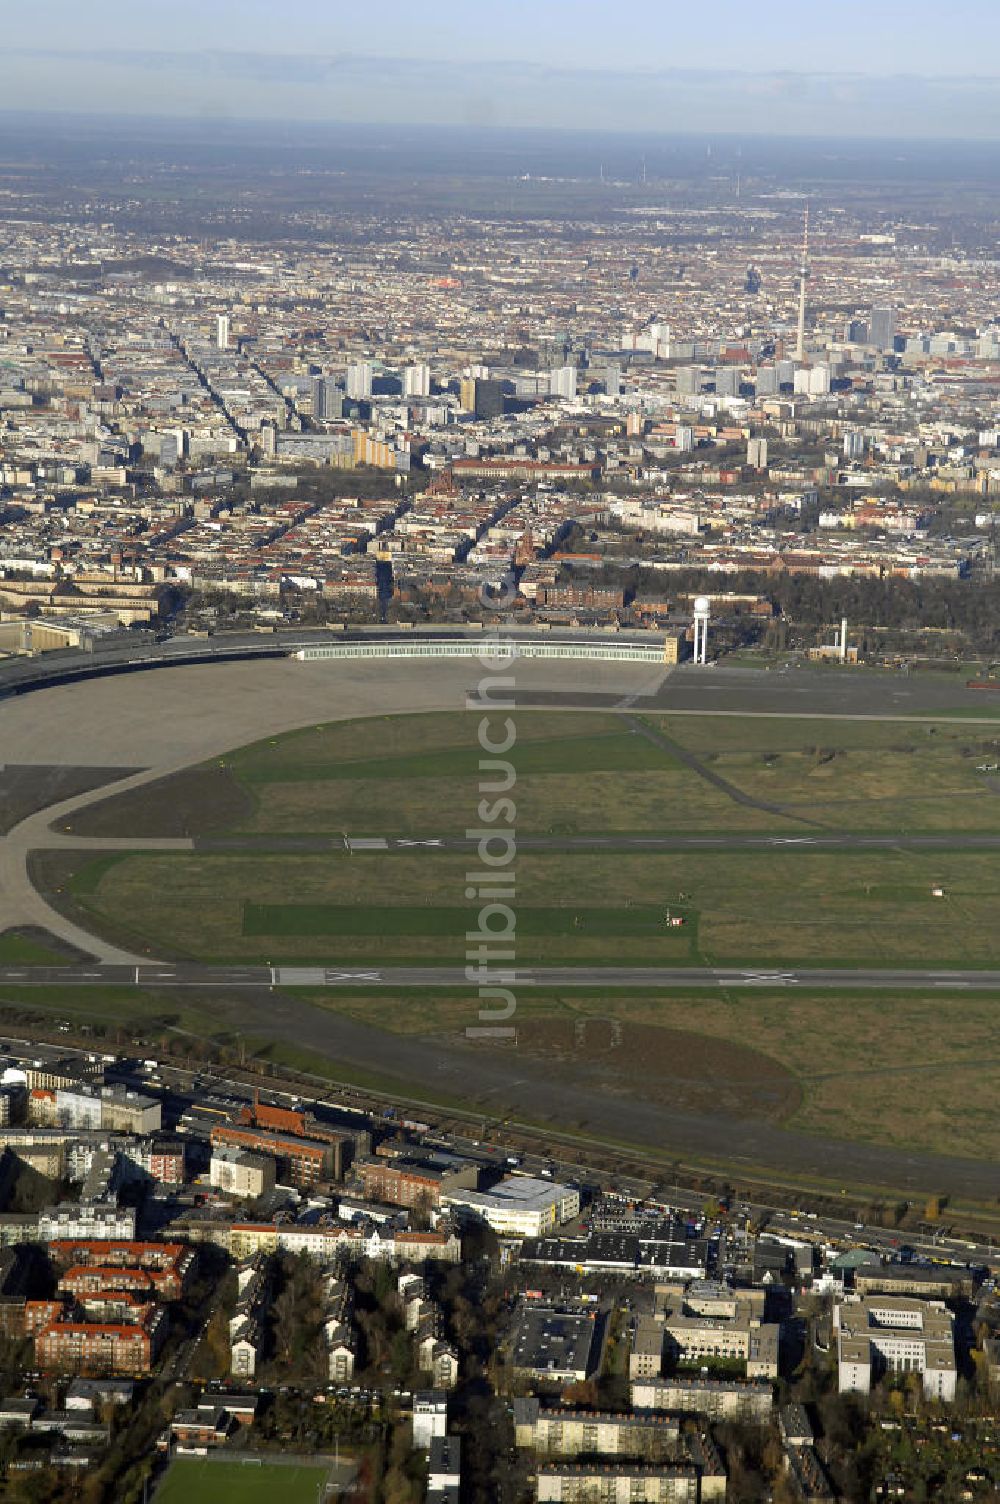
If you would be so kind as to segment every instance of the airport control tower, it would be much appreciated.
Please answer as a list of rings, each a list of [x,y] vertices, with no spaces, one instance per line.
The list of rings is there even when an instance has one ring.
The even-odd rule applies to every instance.
[[[705,596],[697,596],[694,602],[694,645],[693,660],[696,665],[704,665],[707,661],[707,639],[711,605],[710,599]]]

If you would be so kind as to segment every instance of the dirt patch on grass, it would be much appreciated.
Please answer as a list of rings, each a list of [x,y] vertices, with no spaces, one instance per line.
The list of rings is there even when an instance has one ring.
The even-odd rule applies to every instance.
[[[135,768],[58,766],[54,765],[8,765],[0,769],[0,834],[5,834],[30,815],[51,805],[124,778],[140,770]]]
[[[83,837],[185,838],[223,832],[252,817],[255,809],[253,798],[228,769],[197,767],[180,772],[97,802],[78,812],[60,828]]]
[[[741,1045],[692,1032],[618,1020],[582,1016],[576,1019],[529,1019],[517,1025],[518,1050],[546,1061],[560,1079],[591,1083],[594,1088],[608,1094],[666,1104],[683,1111],[782,1121],[799,1109],[802,1094],[794,1074],[772,1057]]]

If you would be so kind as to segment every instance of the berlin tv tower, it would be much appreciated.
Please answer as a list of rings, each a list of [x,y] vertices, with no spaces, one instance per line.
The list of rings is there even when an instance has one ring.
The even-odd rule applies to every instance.
[[[805,330],[806,284],[809,276],[808,255],[809,223],[809,207],[807,202],[804,215],[804,230],[800,271],[800,281],[796,347],[795,358],[800,362],[804,360],[805,350]]]

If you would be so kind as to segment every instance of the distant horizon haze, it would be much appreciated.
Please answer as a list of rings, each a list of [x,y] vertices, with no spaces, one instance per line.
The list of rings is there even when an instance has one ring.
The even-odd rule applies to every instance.
[[[376,30],[369,16],[301,0],[294,30],[275,27],[273,7],[251,0],[179,0],[170,6],[127,7],[121,0],[92,0],[85,9],[61,0],[42,0],[5,16],[0,64],[2,109],[218,121],[269,121],[319,124],[525,127],[610,133],[653,132],[879,139],[1000,141],[1000,34],[1000,10],[983,0],[955,0],[946,13],[922,0],[863,5],[853,0],[816,12],[776,0],[763,16],[723,0],[712,10],[712,24],[664,0],[634,0],[614,13],[590,0],[509,0],[499,15],[440,19],[394,0],[382,0]]]
[[[4,49],[36,49],[90,57],[121,51],[188,54],[254,52],[271,59],[294,56],[309,60],[346,57],[444,65],[529,64],[545,69],[641,73],[669,69],[841,75],[963,77],[992,58],[992,74],[1000,74],[1000,15],[991,0],[953,0],[945,9],[935,0],[840,0],[835,4],[804,7],[799,0],[769,0],[767,7],[749,7],[744,0],[716,0],[710,11],[671,0],[628,0],[612,10],[604,0],[506,0],[502,7],[420,7],[407,0],[384,0],[373,10],[325,0],[299,0],[293,13],[278,13],[270,0],[117,0],[33,0],[30,6],[5,6]]]

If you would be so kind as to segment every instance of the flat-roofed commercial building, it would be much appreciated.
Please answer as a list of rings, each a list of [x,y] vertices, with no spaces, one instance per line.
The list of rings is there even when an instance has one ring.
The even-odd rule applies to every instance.
[[[429,1451],[433,1439],[446,1436],[447,1427],[447,1394],[441,1390],[415,1391],[412,1403],[412,1441],[415,1449]]]
[[[833,1310],[838,1342],[838,1375],[840,1392],[868,1393],[880,1372],[915,1372],[922,1375],[924,1395],[948,1401],[954,1400],[957,1378],[953,1317],[942,1302],[884,1295],[869,1295],[857,1300],[840,1302]]]
[[[38,1088],[55,1089],[75,1089],[85,1082],[96,1084],[103,1080],[103,1062],[91,1060],[84,1056],[66,1056],[59,1060],[39,1060],[22,1065],[27,1091]]]
[[[210,1184],[224,1193],[243,1200],[254,1200],[275,1188],[275,1159],[268,1155],[258,1154],[229,1145],[220,1144],[213,1149],[210,1164]]]
[[[161,1128],[162,1105],[159,1099],[116,1087],[102,1089],[101,1096],[101,1127],[115,1131],[144,1135],[156,1132]]]
[[[745,1364],[748,1377],[777,1378],[779,1329],[776,1324],[764,1323],[753,1313],[749,1302],[734,1300],[731,1311],[720,1301],[717,1312],[710,1303],[708,1309],[699,1311],[684,1302],[679,1311],[669,1313],[664,1324],[667,1346],[674,1356],[684,1361],[707,1359],[735,1360]]]
[[[670,1223],[660,1228],[651,1228],[648,1236],[625,1232],[592,1232],[577,1236],[547,1236],[526,1242],[521,1252],[521,1260],[553,1268],[583,1269],[593,1273],[607,1272],[684,1281],[699,1280],[704,1276],[707,1264],[707,1242],[700,1238],[687,1238]]]
[[[466,1189],[451,1190],[442,1196],[441,1205],[479,1217],[501,1235],[521,1238],[537,1237],[578,1215],[580,1207],[580,1195],[576,1188],[533,1177],[515,1176],[505,1180],[489,1191]]]
[[[299,1187],[310,1186],[320,1181],[335,1178],[340,1172],[340,1142],[330,1143],[300,1138],[247,1126],[220,1125],[212,1128],[211,1139],[213,1151],[219,1146],[227,1145],[269,1155],[275,1160],[278,1179]]]
[[[451,470],[456,480],[486,478],[529,482],[543,480],[553,480],[565,483],[597,481],[600,477],[601,468],[597,463],[587,464],[536,461],[525,458],[498,457],[462,458],[451,461]]]
[[[854,1287],[858,1295],[882,1294],[944,1299],[960,1294],[971,1295],[973,1287],[973,1277],[969,1271],[959,1266],[942,1265],[929,1267],[897,1263],[878,1266],[862,1265],[855,1270]]]
[[[662,1373],[664,1341],[664,1325],[655,1316],[639,1316],[636,1322],[629,1357],[629,1378],[657,1378]]]
[[[516,1373],[542,1382],[565,1384],[586,1380],[599,1366],[601,1345],[596,1310],[572,1310],[545,1304],[525,1304],[520,1310],[514,1329],[511,1344],[511,1362]]]
[[[453,1190],[475,1189],[478,1184],[479,1168],[475,1163],[461,1161],[455,1156],[430,1154],[389,1157],[378,1155],[356,1162],[354,1167],[361,1179],[365,1196],[375,1201],[410,1207],[416,1206],[439,1207],[442,1203],[442,1198]]]

